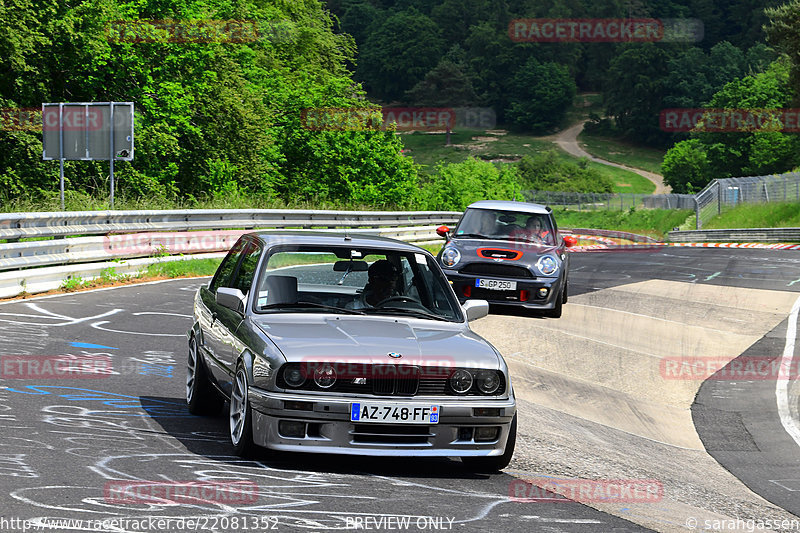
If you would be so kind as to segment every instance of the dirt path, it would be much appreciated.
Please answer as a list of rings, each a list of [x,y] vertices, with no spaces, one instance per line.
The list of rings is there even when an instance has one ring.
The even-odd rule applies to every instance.
[[[660,175],[647,171],[619,164],[598,158],[590,154],[583,149],[578,142],[577,138],[583,128],[586,121],[582,121],[559,133],[553,137],[553,142],[566,152],[577,157],[585,157],[594,162],[630,171],[638,174],[646,178],[656,185],[656,189],[653,194],[665,194],[671,192],[671,188],[663,183],[663,179]]]

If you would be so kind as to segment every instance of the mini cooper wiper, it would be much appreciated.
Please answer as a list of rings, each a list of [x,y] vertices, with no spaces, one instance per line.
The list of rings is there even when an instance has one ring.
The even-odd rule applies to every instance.
[[[317,309],[322,309],[347,314],[363,315],[366,314],[362,311],[332,306],[311,302],[297,302],[293,303],[277,303],[261,306],[260,305],[259,310],[278,309],[302,309],[306,308]]]
[[[381,307],[377,308],[367,309],[372,314],[380,314],[384,312],[406,314],[413,315],[418,317],[443,321],[451,321],[448,318],[422,311],[413,309],[394,307]]]
[[[482,234],[476,233],[461,233],[456,235],[453,237],[460,238],[479,238],[488,239],[492,237],[490,237]]]

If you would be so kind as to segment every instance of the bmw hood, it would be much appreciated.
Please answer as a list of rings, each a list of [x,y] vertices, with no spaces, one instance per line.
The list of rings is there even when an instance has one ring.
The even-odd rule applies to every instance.
[[[503,365],[493,347],[481,337],[462,325],[406,319],[388,316],[375,317],[308,314],[293,313],[255,317],[255,323],[277,346],[289,362],[318,361],[331,361],[369,363],[383,363],[394,362],[404,364],[502,369]]]

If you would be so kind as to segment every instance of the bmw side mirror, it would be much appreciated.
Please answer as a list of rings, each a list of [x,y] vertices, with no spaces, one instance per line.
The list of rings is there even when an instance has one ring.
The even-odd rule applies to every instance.
[[[241,314],[244,314],[246,303],[246,297],[239,288],[218,287],[216,294],[216,302],[220,305]]]
[[[470,299],[465,302],[462,306],[462,308],[466,315],[468,321],[473,321],[488,315],[489,311],[489,304],[486,300]]]
[[[448,226],[444,225],[441,226],[440,226],[436,229],[436,233],[441,237],[449,240],[449,232],[450,230]]]
[[[577,245],[577,238],[571,235],[565,235],[563,239],[566,247],[572,247]]]

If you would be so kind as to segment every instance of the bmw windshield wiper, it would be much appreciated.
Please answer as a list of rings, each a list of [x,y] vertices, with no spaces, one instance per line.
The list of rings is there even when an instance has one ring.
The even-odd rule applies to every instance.
[[[490,237],[482,234],[476,233],[460,233],[456,235],[453,237],[462,238],[478,238],[489,239]]]
[[[377,308],[371,308],[367,310],[372,314],[381,314],[385,312],[392,313],[392,314],[396,313],[413,315],[421,318],[425,318],[443,321],[451,321],[448,318],[422,311],[408,308],[390,307],[381,307]]]
[[[363,315],[366,314],[362,311],[332,306],[311,302],[297,302],[293,303],[277,303],[261,306],[260,305],[259,310],[280,309],[305,309],[309,308],[314,309],[322,309],[347,314]]]

